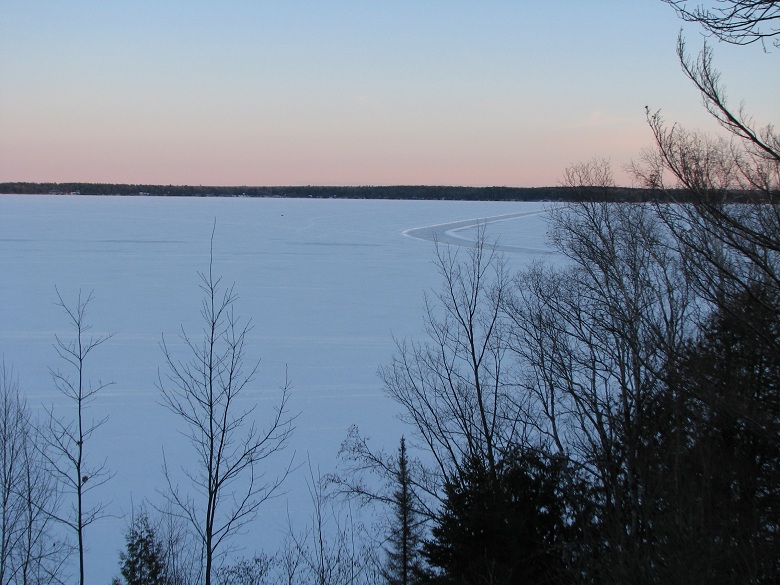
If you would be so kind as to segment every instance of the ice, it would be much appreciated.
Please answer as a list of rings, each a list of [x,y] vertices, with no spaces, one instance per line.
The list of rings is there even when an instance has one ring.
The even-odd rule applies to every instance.
[[[16,372],[30,405],[42,413],[41,405],[51,405],[66,418],[73,408],[55,391],[48,368],[62,368],[52,346],[55,334],[72,335],[62,310],[56,306],[55,286],[67,302],[74,303],[79,291],[95,293],[87,315],[93,334],[115,333],[88,358],[87,375],[93,380],[114,381],[91,406],[89,417],[110,416],[86,448],[93,462],[105,461],[116,476],[93,497],[109,503],[110,517],[88,528],[87,582],[107,584],[115,573],[128,513],[147,499],[159,503],[164,482],[161,470],[163,446],[169,461],[188,463],[191,458],[177,419],[160,405],[157,376],[164,364],[159,342],[163,333],[173,353],[186,358],[176,337],[182,327],[192,336],[200,332],[199,311],[201,295],[197,273],[208,269],[210,238],[214,227],[214,269],[226,285],[236,283],[237,312],[254,325],[248,341],[248,359],[260,358],[259,374],[246,399],[258,403],[258,421],[263,424],[263,411],[275,405],[287,371],[292,384],[291,411],[299,413],[291,446],[270,464],[272,474],[293,457],[300,464],[308,459],[325,474],[336,466],[338,448],[351,424],[357,424],[374,446],[394,450],[401,434],[411,432],[396,419],[397,406],[384,395],[376,370],[394,354],[393,337],[421,337],[423,292],[438,287],[438,276],[432,262],[435,245],[420,234],[456,233],[443,244],[468,244],[476,230],[473,223],[447,223],[504,216],[486,226],[488,238],[498,238],[512,268],[546,255],[543,203],[295,199],[41,196],[0,196],[0,355]],[[258,519],[238,541],[246,555],[257,549],[274,550],[291,521],[305,520],[308,507],[304,464],[288,478],[283,495],[265,504]]]

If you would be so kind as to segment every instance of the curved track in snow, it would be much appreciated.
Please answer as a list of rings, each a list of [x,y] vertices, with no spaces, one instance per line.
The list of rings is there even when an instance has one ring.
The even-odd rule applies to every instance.
[[[476,241],[458,233],[467,230],[492,223],[506,221],[543,214],[544,210],[535,210],[482,218],[478,218],[408,229],[404,231],[403,235],[411,238],[445,244],[469,247],[476,247]],[[549,255],[555,252],[545,248],[538,248],[509,245],[504,245],[499,243],[494,246],[497,251],[517,253]]]

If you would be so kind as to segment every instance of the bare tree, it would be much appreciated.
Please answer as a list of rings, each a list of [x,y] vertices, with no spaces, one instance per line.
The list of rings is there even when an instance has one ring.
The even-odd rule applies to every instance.
[[[662,0],[666,3],[674,7],[680,17],[684,20],[701,24],[708,33],[723,41],[739,45],[745,45],[757,42],[763,43],[766,39],[773,39],[780,35],[780,3],[775,0],[714,0],[705,4],[698,2],[694,3],[687,0]],[[778,45],[779,41],[774,39],[774,44]]]
[[[692,59],[687,52],[684,40],[681,35],[678,39],[677,52],[683,71],[699,92],[706,109],[732,140],[716,138],[697,132],[686,131],[677,125],[667,126],[659,112],[647,112],[648,119],[657,147],[645,156],[645,164],[632,166],[636,175],[646,186],[657,189],[684,188],[699,201],[706,195],[710,201],[717,200],[730,191],[741,190],[754,199],[775,202],[780,184],[780,137],[772,125],[758,126],[741,105],[736,111],[730,107],[719,73],[713,64],[713,51],[706,43],[696,59]],[[663,180],[670,173],[675,183],[669,185]]]
[[[199,274],[204,295],[201,307],[204,334],[199,339],[191,337],[183,330],[180,336],[189,356],[184,361],[177,359],[163,336],[161,343],[168,373],[159,376],[158,386],[162,396],[162,404],[185,423],[187,430],[183,432],[197,455],[197,465],[193,471],[182,466],[182,470],[195,492],[195,496],[181,490],[166,461],[163,468],[168,487],[166,495],[173,513],[186,520],[195,531],[202,549],[205,584],[211,585],[218,554],[228,540],[256,517],[259,506],[275,493],[290,470],[289,464],[278,476],[267,477],[261,466],[264,461],[284,448],[293,430],[291,417],[288,413],[289,383],[285,381],[279,402],[264,429],[258,427],[254,419],[256,406],[244,407],[244,392],[250,390],[260,362],[247,363],[245,352],[246,338],[252,327],[249,322],[243,323],[233,310],[237,297],[232,286],[223,288],[213,271],[213,234],[208,272]]]
[[[515,278],[512,296],[507,295],[504,308],[511,325],[510,347],[518,365],[518,396],[524,398],[521,409],[530,429],[527,445],[568,461],[578,480],[589,486],[586,504],[595,510],[599,534],[581,542],[587,549],[574,557],[589,557],[618,581],[650,571],[649,534],[653,526],[646,503],[650,487],[644,451],[653,398],[664,389],[664,368],[687,337],[692,302],[675,252],[669,245],[669,233],[650,206],[625,203],[614,204],[583,202],[551,208],[551,240],[569,262],[562,267],[531,266]],[[573,500],[576,494],[572,489],[564,497]]]
[[[201,564],[201,558],[198,540],[191,530],[190,523],[174,511],[170,502],[166,502],[155,524],[155,528],[163,548],[165,557],[166,575],[172,585],[190,585],[198,582],[198,576],[202,573]]]
[[[379,370],[386,392],[403,407],[402,419],[411,424],[427,452],[432,456],[438,477],[438,493],[446,480],[460,474],[462,463],[476,459],[484,462],[492,474],[501,455],[518,437],[519,430],[506,374],[506,333],[500,310],[509,281],[502,258],[486,243],[482,229],[478,245],[465,251],[465,259],[460,256],[463,251],[437,245],[436,264],[443,281],[441,289],[433,299],[426,296],[425,322],[427,339],[425,343],[397,341],[397,352],[391,363]]]
[[[648,113],[648,121],[655,140],[655,147],[645,152],[642,161],[631,166],[633,172],[643,185],[664,191],[667,199],[679,204],[657,206],[659,215],[674,233],[675,241],[686,264],[689,280],[710,306],[729,311],[734,306],[732,300],[747,295],[759,303],[766,299],[752,294],[766,285],[780,290],[780,137],[771,124],[759,128],[741,107],[736,112],[730,108],[718,71],[714,68],[711,48],[706,44],[697,59],[691,59],[686,52],[684,41],[681,37],[678,41],[678,55],[685,73],[698,89],[708,111],[727,132],[726,136],[714,137],[665,123],[659,112]],[[777,344],[777,339],[766,341]]]
[[[673,235],[672,245],[681,259],[686,281],[695,295],[698,311],[696,334],[669,363],[668,393],[658,401],[656,419],[675,422],[651,444],[661,456],[655,475],[666,480],[658,509],[666,509],[666,517],[656,519],[656,535],[667,542],[667,563],[683,581],[686,570],[701,578],[716,577],[723,582],[775,582],[778,576],[776,525],[778,462],[777,446],[780,414],[777,377],[780,342],[777,326],[780,313],[780,136],[771,124],[757,125],[741,106],[733,110],[714,64],[712,48],[706,43],[696,58],[690,57],[680,36],[677,51],[684,73],[697,89],[707,110],[726,133],[716,137],[665,123],[659,112],[646,114],[656,144],[632,170],[644,185],[661,190],[672,204],[658,204],[655,211]],[[722,2],[735,10],[716,23],[712,14],[699,11],[693,14],[706,28],[725,41],[744,44],[779,34],[780,6],[777,2]]]
[[[66,556],[66,547],[56,539],[51,530],[51,518],[44,510],[56,509],[58,497],[57,487],[45,466],[36,444],[36,429],[25,401],[20,394],[18,382],[11,368],[2,362],[0,368],[0,493],[0,584],[39,584],[60,582],[58,573]]]
[[[67,371],[52,368],[51,373],[56,387],[73,405],[75,411],[72,418],[57,416],[53,407],[47,407],[48,423],[42,434],[42,450],[53,475],[65,494],[71,494],[74,500],[66,511],[46,510],[49,514],[76,534],[79,559],[79,583],[83,585],[85,578],[84,556],[85,548],[85,528],[107,515],[106,504],[99,502],[87,505],[86,498],[94,490],[105,484],[112,476],[105,463],[91,464],[88,459],[86,446],[96,432],[106,421],[108,417],[97,420],[87,418],[87,411],[99,393],[112,383],[99,381],[94,384],[88,379],[86,367],[87,359],[94,350],[111,338],[112,334],[91,335],[85,312],[93,298],[91,293],[85,296],[80,291],[75,304],[68,306],[57,289],[58,304],[65,313],[74,332],[73,339],[66,339],[56,334],[54,347],[61,361],[67,365]]]
[[[614,179],[611,165],[607,159],[595,157],[584,163],[573,164],[566,168],[561,182],[562,186],[572,189],[575,193],[574,199],[582,201],[605,201],[610,200],[610,193],[615,187]]]
[[[19,497],[23,492],[20,485],[24,479],[24,455],[28,449],[27,443],[30,439],[29,416],[18,392],[18,385],[3,361],[0,381],[2,394],[0,396],[0,455],[2,465],[0,483],[0,584],[13,583],[17,573],[23,569],[17,565],[20,545],[24,537],[26,503]]]
[[[691,578],[718,579],[722,582],[771,582],[776,575],[771,558],[777,558],[777,544],[767,519],[776,505],[777,433],[777,253],[772,242],[777,236],[775,204],[735,202],[730,150],[697,135],[677,133],[674,142],[676,167],[689,183],[682,203],[650,205],[578,203],[555,207],[551,212],[551,240],[571,262],[563,268],[534,266],[519,275],[505,309],[512,322],[512,349],[518,360],[521,392],[530,398],[524,415],[539,435],[539,443],[553,446],[577,471],[575,487],[587,486],[573,509],[586,511],[586,521],[573,548],[572,563],[585,562],[588,573],[620,582],[690,582]],[[724,559],[739,560],[739,571]]]
[[[678,36],[677,53],[683,72],[699,92],[705,108],[732,140],[714,139],[701,133],[686,131],[675,125],[667,126],[657,110],[654,114],[647,110],[648,121],[657,146],[645,156],[645,164],[633,165],[634,174],[648,187],[666,189],[664,176],[670,173],[676,182],[672,187],[683,187],[688,200],[693,199],[695,203],[718,203],[726,191],[741,190],[744,197],[776,203],[780,186],[780,137],[771,124],[759,127],[741,104],[736,110],[730,106],[718,71],[713,64],[713,50],[706,41],[697,58],[690,58],[682,33]],[[716,0],[717,9],[698,5],[693,9],[688,8],[689,2],[678,0],[662,0],[674,6],[682,18],[700,23],[720,39],[737,44],[744,44],[780,35],[780,3],[772,0]]]
[[[279,582],[270,580],[274,577],[273,571],[276,561],[275,557],[263,554],[259,554],[250,559],[241,559],[237,563],[227,566],[223,566],[218,572],[216,580],[219,585],[264,585]]]
[[[331,478],[315,475],[310,462],[307,482],[312,508],[309,525],[299,530],[290,522],[288,536],[283,548],[277,556],[277,573],[275,583],[330,585],[378,585],[384,582],[375,548],[364,527],[356,521],[348,504],[342,509],[326,490]]]

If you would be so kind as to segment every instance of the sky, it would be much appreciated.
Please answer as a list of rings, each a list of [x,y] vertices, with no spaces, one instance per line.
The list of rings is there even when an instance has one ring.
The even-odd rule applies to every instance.
[[[698,51],[704,39],[698,26],[683,24],[661,0],[561,0],[557,2],[430,0],[222,0],[0,0],[0,181],[221,185],[400,185],[404,184],[536,186],[557,185],[566,167],[598,156],[611,160],[619,183],[632,184],[622,168],[652,143],[644,106],[685,127],[713,130],[694,88],[684,79],[674,50],[681,27],[691,51]],[[715,60],[734,106],[742,102],[760,125],[780,120],[780,48],[764,52],[760,46],[736,47],[714,42]]]

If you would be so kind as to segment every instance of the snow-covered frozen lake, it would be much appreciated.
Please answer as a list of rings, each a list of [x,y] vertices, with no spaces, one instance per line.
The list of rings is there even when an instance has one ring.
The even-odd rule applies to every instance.
[[[176,354],[175,337],[181,327],[194,334],[200,331],[199,313],[201,294],[197,272],[208,268],[210,234],[215,221],[214,270],[238,292],[237,312],[255,324],[249,339],[248,357],[261,359],[259,373],[249,396],[260,403],[258,414],[262,423],[263,404],[274,407],[287,369],[292,386],[291,411],[300,413],[290,448],[275,463],[281,466],[294,453],[297,462],[309,460],[325,474],[335,467],[337,451],[351,424],[356,424],[375,446],[393,450],[405,428],[395,418],[397,406],[383,395],[376,368],[390,360],[394,350],[393,337],[421,337],[423,292],[438,287],[432,239],[454,246],[468,245],[475,235],[474,218],[501,218],[486,225],[488,239],[498,239],[511,267],[517,268],[533,259],[547,257],[543,203],[526,203],[213,198],[134,198],[67,196],[0,196],[0,355],[14,370],[30,406],[38,412],[44,403],[69,417],[69,406],[55,390],[48,368],[62,367],[52,346],[55,334],[70,336],[64,312],[56,306],[55,286],[66,301],[74,303],[80,290],[95,294],[87,316],[95,334],[112,332],[114,336],[90,356],[86,372],[91,380],[113,381],[90,408],[91,417],[110,416],[87,448],[92,461],[105,460],[115,476],[96,496],[107,502],[112,516],[88,528],[87,582],[108,583],[115,574],[128,512],[147,498],[157,502],[164,483],[161,470],[163,445],[168,458],[186,462],[189,455],[175,417],[160,405],[156,381],[164,362],[158,343],[163,333]],[[256,548],[273,549],[286,530],[288,509],[293,520],[308,509],[304,477],[308,470],[304,465],[287,480],[285,495],[266,503],[244,542],[246,555]]]

